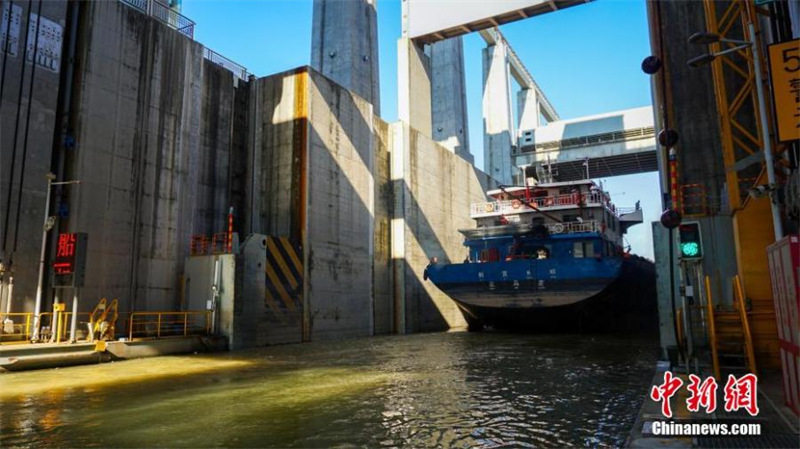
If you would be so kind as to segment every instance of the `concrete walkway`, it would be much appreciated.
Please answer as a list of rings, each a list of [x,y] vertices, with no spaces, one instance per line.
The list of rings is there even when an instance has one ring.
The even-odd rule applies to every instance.
[[[223,351],[227,349],[227,341],[224,337],[214,336],[189,336],[156,340],[60,343],[18,344],[0,346],[0,373],[81,365],[174,354]]]

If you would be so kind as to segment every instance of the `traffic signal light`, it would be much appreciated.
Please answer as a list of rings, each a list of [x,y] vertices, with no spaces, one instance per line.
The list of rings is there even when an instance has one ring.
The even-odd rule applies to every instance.
[[[703,257],[703,252],[700,225],[698,222],[682,223],[678,228],[679,230],[679,245],[681,257],[685,259],[699,259]]]

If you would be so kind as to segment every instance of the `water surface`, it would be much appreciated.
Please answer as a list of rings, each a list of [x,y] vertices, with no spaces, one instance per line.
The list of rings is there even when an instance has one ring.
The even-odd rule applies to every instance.
[[[657,353],[657,341],[605,336],[545,336],[484,333],[440,333],[282,346],[220,354],[165,357],[70,368],[0,375],[0,447],[19,446],[54,447],[323,447],[337,446],[398,447],[513,447],[618,446],[624,443],[651,380]]]

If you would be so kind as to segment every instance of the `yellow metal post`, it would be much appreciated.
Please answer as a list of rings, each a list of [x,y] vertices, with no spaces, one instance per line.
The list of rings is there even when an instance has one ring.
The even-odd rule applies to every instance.
[[[766,249],[775,239],[775,233],[780,224],[774,222],[770,197],[752,198],[748,193],[749,189],[768,182],[768,168],[763,160],[754,164],[747,163],[762,152],[768,151],[771,143],[770,122],[771,108],[760,109],[759,86],[768,93],[769,85],[758,86],[757,81],[766,68],[761,60],[754,58],[753,49],[762,50],[759,16],[769,12],[762,7],[756,6],[752,0],[733,0],[726,2],[704,0],[706,31],[730,41],[747,41],[753,44],[727,54],[717,55],[711,64],[721,136],[721,147],[725,170],[730,208],[733,214],[734,240],[742,298],[747,297],[760,304],[773,304]],[[756,324],[760,363],[779,367],[777,333],[767,329],[763,332],[761,328],[768,318]],[[719,41],[709,45],[710,53],[714,54],[739,46],[734,42]]]
[[[709,334],[709,345],[711,350],[712,360],[712,364],[715,378],[721,380],[718,356],[716,336],[716,328],[713,303],[709,276],[705,276],[706,299],[707,315]]]
[[[738,298],[736,305],[739,310],[745,342],[745,347],[749,370],[754,374],[757,374],[756,365],[752,337],[745,305],[744,296],[738,274],[734,278],[734,287],[735,291],[734,296]]]

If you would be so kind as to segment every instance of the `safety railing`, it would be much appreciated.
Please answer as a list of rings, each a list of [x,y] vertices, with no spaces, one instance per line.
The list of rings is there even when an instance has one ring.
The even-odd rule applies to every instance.
[[[174,10],[167,5],[157,0],[118,0],[122,3],[138,10],[143,13],[153,17],[175,30],[188,37],[193,39],[194,34],[195,22]],[[243,80],[247,80],[250,74],[245,67],[237,63],[206,47],[203,47],[203,57],[207,60],[226,69],[231,71],[234,75]]]
[[[0,313],[0,342],[17,342],[30,340],[32,332],[33,317],[33,313]],[[10,321],[7,326],[6,321]]]
[[[612,203],[608,202],[604,194],[600,193],[590,193],[588,194],[569,194],[541,197],[530,198],[529,200],[523,201],[519,199],[477,203],[472,203],[470,207],[471,218],[475,218],[487,216],[502,215],[518,213],[533,210],[524,203],[529,203],[540,209],[546,209],[554,207],[571,206],[577,206],[579,205],[596,207],[606,205],[610,211],[616,213],[616,208]]]
[[[589,146],[602,144],[615,143],[656,137],[654,127],[641,127],[632,129],[572,138],[522,145],[521,152],[531,152],[548,151]]]
[[[576,221],[572,222],[556,223],[547,225],[548,227],[548,231],[552,234],[579,233],[582,232],[600,232],[604,231],[603,225],[594,220],[589,220],[580,222]]]
[[[230,70],[236,76],[243,80],[248,80],[249,74],[246,68],[235,62],[204,46],[203,53],[204,57],[209,61]]]
[[[753,345],[753,340],[746,308],[744,292],[742,288],[740,279],[738,274],[733,277],[734,299],[734,305],[738,310],[740,317],[744,337],[745,349],[745,353],[747,361],[747,366],[751,373],[757,374],[756,367],[756,363]]]
[[[90,319],[92,339],[98,339],[102,340],[113,339],[115,335],[117,320],[119,316],[118,305],[118,300],[115,298],[109,303],[106,298],[102,298],[91,314]]]
[[[55,333],[54,335],[51,333],[51,339],[58,343],[69,339],[69,334],[73,312],[65,312],[57,313],[57,329],[50,331]],[[90,322],[91,313],[87,312],[80,312],[77,314],[78,318],[78,325],[76,331],[83,333],[85,332],[88,340],[89,339],[89,333],[85,325],[85,324]]]
[[[155,18],[161,22],[167,25],[171,28],[193,39],[195,22],[186,17],[164,4],[156,0],[120,0],[121,2]]]
[[[211,333],[212,321],[212,311],[185,311],[181,312],[167,311],[165,312],[132,312],[128,320],[128,336],[129,340],[138,339],[153,339],[173,337],[184,337],[192,335],[207,335]]]

